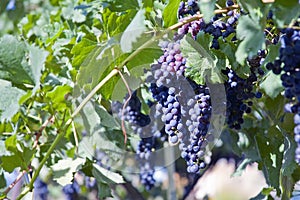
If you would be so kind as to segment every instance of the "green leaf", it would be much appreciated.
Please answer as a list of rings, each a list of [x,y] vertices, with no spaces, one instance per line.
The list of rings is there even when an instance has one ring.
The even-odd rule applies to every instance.
[[[54,177],[53,178],[57,183],[63,186],[68,184],[72,183],[74,173],[80,168],[80,166],[84,164],[85,162],[85,160],[81,158],[72,159],[70,158],[65,158],[67,159],[60,160],[55,164],[50,167],[52,168]]]
[[[238,62],[243,65],[247,57],[251,57],[257,54],[258,50],[263,49],[265,45],[264,31],[264,27],[259,21],[249,17],[250,16],[246,15],[239,18],[239,22],[237,26],[237,38],[241,40],[242,41],[239,45],[235,55]]]
[[[9,120],[18,112],[20,106],[19,105],[19,100],[25,93],[24,91],[12,86],[7,82],[0,79],[0,121]]]
[[[300,7],[298,3],[296,0],[286,1],[284,0],[280,2],[276,2],[278,1],[276,0],[272,10],[273,10],[273,18],[272,18],[278,27],[279,28],[283,28],[285,24],[286,25],[290,25],[289,24],[293,19],[297,19],[297,15],[298,17],[300,12]],[[283,1],[288,3],[285,4],[290,4],[292,5],[285,6],[283,2]]]
[[[93,166],[93,174],[97,180],[103,180],[101,181],[110,184],[119,184],[124,183],[124,181],[123,177],[119,174],[111,171],[99,166],[99,165],[94,163]]]
[[[119,43],[114,39],[116,38],[111,38],[107,43],[101,46],[97,46],[86,58],[84,62],[81,64],[77,78],[78,84],[79,89],[84,89],[87,93],[91,91],[99,82],[102,79],[116,66],[127,56],[122,53]],[[111,94],[113,90],[109,92]]]
[[[200,0],[198,4],[199,4],[199,7],[202,14],[203,12],[204,17],[203,18],[206,23],[209,23],[213,16],[214,16],[214,12],[216,0]]]
[[[102,127],[103,126],[105,126],[111,129],[115,129],[119,130],[120,128],[120,124],[118,124],[118,122],[112,117],[113,116],[109,114],[107,110],[103,109],[105,108],[99,105],[97,105],[96,107],[95,105],[95,110],[99,117],[100,117]]]
[[[20,167],[20,164],[22,161],[20,157],[16,155],[13,155],[9,156],[2,156],[1,159],[2,163],[1,165],[4,170],[10,173],[14,171],[16,168]]]
[[[115,85],[111,98],[111,100],[122,102],[128,93],[128,89],[127,89],[125,84],[122,79],[119,79],[119,80]],[[141,83],[141,81],[140,79],[135,77],[136,76],[130,76],[126,74],[123,75],[130,89],[131,90],[133,91],[139,88]],[[143,70],[142,68],[141,70]]]
[[[282,168],[282,175],[285,176],[290,176],[293,174],[294,170],[296,170],[298,166],[295,161],[295,158],[296,144],[294,140],[294,137],[288,134],[285,134],[284,147],[283,161]]]
[[[0,192],[1,190],[2,189],[6,187],[6,180],[5,179],[3,170],[0,170]]]
[[[169,2],[165,8],[164,9],[163,13],[164,27],[169,27],[174,24],[177,23],[178,19],[177,17],[177,13],[180,1],[181,0],[169,0]]]
[[[46,94],[46,97],[50,100],[48,101],[52,103],[51,104],[52,108],[56,111],[65,111],[68,106],[67,96],[72,93],[72,87],[71,87],[68,85],[64,85],[62,86],[58,86],[56,87],[51,91]]]
[[[32,93],[35,93],[36,89],[38,89],[40,85],[40,80],[42,73],[43,67],[44,69],[44,64],[48,55],[48,52],[39,48],[35,46],[28,46],[29,54],[29,61],[31,69],[32,75],[32,79],[34,80],[35,86],[33,90],[32,89]]]
[[[97,183],[97,185],[98,191],[101,191],[99,192],[98,193],[98,198],[100,199],[104,199],[108,197],[113,197],[111,193],[112,192],[108,184],[106,184],[96,179]]]
[[[281,81],[280,76],[274,74],[273,72],[269,71],[266,76],[266,77],[262,83],[261,82],[260,87],[264,90],[267,95],[273,99],[277,97],[284,89],[281,83]]]
[[[249,12],[251,17],[252,18],[254,19],[258,17],[258,16],[262,16],[265,11],[265,6],[262,2],[261,0],[256,0],[248,1],[238,0],[239,4],[243,8],[245,12]]]
[[[258,150],[261,157],[261,161],[259,163],[259,167],[263,170],[267,183],[278,191],[280,191],[280,184],[279,186],[280,178],[280,173],[282,164],[283,154],[280,150],[281,146],[283,145],[283,141],[284,139],[281,133],[276,127],[277,126],[273,126],[269,128],[268,133],[269,134],[265,135],[260,134],[256,135],[256,138]]]
[[[18,151],[17,146],[17,135],[15,134],[9,137],[5,140],[5,147],[8,151],[16,153]]]
[[[209,40],[204,43],[199,43],[191,38],[192,37],[185,36],[181,41],[181,48],[182,54],[186,57],[187,61],[187,66],[186,73],[185,75],[191,78],[197,83],[200,84],[204,84],[206,79],[207,79],[213,83],[222,83],[222,77],[218,68],[217,68],[211,55],[207,49],[208,44]],[[198,38],[201,38],[200,34]],[[204,36],[206,35],[201,35]]]
[[[122,35],[121,38],[120,42],[122,51],[126,53],[128,53],[132,51],[133,49],[133,44],[137,39],[139,37],[147,30],[145,24],[145,15],[144,17],[145,11],[146,10],[142,9],[140,10],[139,10],[134,18],[128,26]]]
[[[139,8],[139,4],[137,0],[128,0],[124,1],[116,0],[105,0],[107,1],[103,1],[103,3],[107,3],[110,5],[108,6],[111,11],[116,12],[121,12],[126,11],[132,9],[137,9]]]
[[[0,78],[10,81],[15,85],[30,84],[36,86],[35,89],[39,86],[40,81],[39,80],[41,76],[41,71],[44,65],[45,60],[48,54],[47,52],[37,47],[27,45],[23,42],[18,41],[15,37],[8,35],[4,35],[0,40]],[[29,61],[27,61],[27,53],[28,55]],[[23,88],[25,86],[19,86]]]
[[[77,68],[83,63],[89,53],[94,50],[97,45],[97,43],[87,38],[83,38],[78,44],[74,45],[74,46],[71,51],[71,52],[74,56],[72,62],[73,66]]]

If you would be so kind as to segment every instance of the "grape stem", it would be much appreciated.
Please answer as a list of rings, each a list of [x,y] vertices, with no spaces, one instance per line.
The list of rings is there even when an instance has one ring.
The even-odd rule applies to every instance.
[[[89,93],[80,104],[74,111],[69,119],[66,123],[63,130],[66,130],[71,124],[74,118],[100,89],[101,89],[104,84],[108,82],[111,78],[118,74],[121,69],[130,61],[135,57],[145,48],[152,44],[157,40],[161,38],[166,34],[181,27],[182,26],[196,20],[203,18],[203,14],[199,14],[183,21],[177,23],[171,26],[165,30],[161,32],[145,43],[138,48],[123,61],[118,67],[114,69]],[[16,198],[18,200],[22,199],[28,192],[32,191],[34,183],[38,176],[42,168],[56,147],[59,142],[64,136],[66,131],[64,131],[59,133],[55,139],[46,153],[40,164],[36,170],[29,184],[25,190]],[[239,8],[238,4],[232,6],[221,9],[214,10],[214,14],[219,14],[228,12],[230,10]]]
[[[126,131],[124,119],[124,114],[126,107],[130,100],[132,96],[132,94],[129,86],[121,71],[118,71],[120,76],[126,87],[128,91],[129,96],[128,97],[125,102],[122,108],[122,113],[121,120],[122,120],[121,122],[122,130],[124,137],[124,141],[125,145],[127,141],[127,136]]]

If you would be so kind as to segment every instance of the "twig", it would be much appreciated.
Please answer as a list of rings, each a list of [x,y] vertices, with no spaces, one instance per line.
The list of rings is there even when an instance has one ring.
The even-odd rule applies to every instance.
[[[17,177],[8,187],[3,193],[4,195],[5,193],[5,195],[9,193],[12,188],[21,180],[26,172],[26,170],[23,170]]]
[[[118,70],[120,76],[126,87],[128,91],[129,96],[128,97],[124,103],[122,109],[121,123],[123,135],[124,135],[124,142],[126,145],[127,140],[127,137],[125,125],[124,114],[126,107],[130,100],[132,96],[132,94],[128,84],[121,71]]]
[[[74,121],[72,119],[72,128],[75,141],[76,151],[77,153],[78,149],[79,141],[78,140],[77,131],[76,130]]]
[[[41,136],[43,131],[47,126],[49,123],[53,123],[54,119],[54,116],[53,115],[51,116],[44,122],[40,128],[36,133],[36,138],[34,142],[33,149],[37,147],[39,140],[39,139]]]

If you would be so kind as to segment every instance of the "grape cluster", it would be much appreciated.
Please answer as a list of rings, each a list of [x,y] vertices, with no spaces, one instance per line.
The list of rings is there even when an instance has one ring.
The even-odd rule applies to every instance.
[[[163,41],[165,42],[161,42],[161,47],[164,53],[158,60],[158,64],[156,64],[152,65],[153,77],[156,81],[157,86],[167,86],[174,83],[178,82],[178,79],[183,75],[185,68],[186,59],[181,54],[179,41],[175,42],[171,42]]]
[[[180,18],[182,18],[186,16],[187,15],[194,15],[199,11],[198,2],[197,0],[188,0],[187,2],[181,1],[179,5],[178,12],[179,19]]]
[[[300,112],[300,30],[295,30],[291,28],[288,28],[281,31],[282,34],[280,38],[281,47],[279,51],[279,58],[272,63],[271,62],[266,65],[267,70],[271,70],[275,74],[281,75],[282,84],[285,89],[284,96],[291,101],[285,106],[285,110],[289,112],[295,113],[295,124],[297,125],[294,130],[295,136],[295,140],[298,145],[296,152],[296,162],[300,164],[300,155],[299,126],[298,128],[299,123],[298,119]]]
[[[80,188],[79,184],[75,181],[71,184],[68,184],[63,187],[63,190],[62,190],[66,198],[66,200],[75,200],[79,198]]]
[[[254,93],[253,91],[254,87],[253,86],[257,79],[256,73],[253,71],[256,69],[251,68],[251,72],[248,78],[244,79],[240,77],[231,69],[227,68],[227,69],[222,71],[225,76],[229,79],[225,84],[225,87],[227,96],[226,121],[229,127],[230,128],[239,130],[241,128],[241,124],[244,122],[243,118],[243,113],[251,113],[251,107],[253,103],[250,99],[255,98],[253,97],[259,98],[263,97],[261,92]]]
[[[212,110],[210,99],[209,91],[207,87],[202,90],[202,92],[194,97],[194,99],[190,99],[186,105],[190,108],[188,114],[189,117],[186,121],[186,125],[190,134],[188,143],[183,141],[180,145],[180,148],[182,152],[181,155],[186,161],[188,166],[187,171],[191,173],[199,173],[201,169],[203,169],[207,166],[203,158],[205,154],[205,150],[208,143],[206,138],[210,123],[211,112]]]
[[[47,197],[49,193],[48,186],[45,182],[43,182],[39,177],[35,180],[34,185],[34,199],[39,200],[47,200]]]
[[[154,99],[158,102],[156,105],[157,115],[161,115],[161,119],[165,124],[165,132],[169,135],[169,139],[172,144],[176,144],[182,136],[181,132],[179,131],[182,129],[183,125],[181,122],[181,107],[175,93],[175,88],[172,87],[170,88],[163,86],[158,87],[155,83],[151,83],[150,88],[150,90],[152,94]]]

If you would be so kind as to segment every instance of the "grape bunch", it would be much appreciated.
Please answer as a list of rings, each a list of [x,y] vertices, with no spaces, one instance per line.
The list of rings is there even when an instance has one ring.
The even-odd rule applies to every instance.
[[[179,5],[178,12],[179,19],[180,18],[182,18],[186,16],[187,15],[193,15],[197,14],[198,10],[199,12],[198,1],[196,0],[188,0],[187,2],[181,1]]]
[[[192,99],[188,100],[187,106],[190,108],[188,114],[188,118],[186,121],[186,125],[188,128],[189,133],[189,137],[188,142],[182,141],[180,148],[182,152],[181,155],[186,161],[188,166],[187,171],[191,173],[200,173],[200,170],[205,168],[207,164],[203,159],[205,152],[206,147],[208,143],[206,136],[210,125],[210,120],[212,108],[211,105],[209,91],[207,87],[202,89],[204,90]]]
[[[68,184],[63,187],[63,192],[66,198],[66,200],[74,200],[79,198],[80,188],[79,183],[78,185],[77,181],[75,181],[71,184]]]
[[[285,90],[284,94],[287,99],[289,99],[289,103],[285,107],[285,111],[291,112],[295,114],[295,124],[297,125],[294,130],[295,140],[298,146],[296,152],[295,161],[300,164],[300,152],[299,129],[299,122],[298,118],[300,113],[300,31],[290,28],[286,28],[281,31],[282,34],[280,38],[280,42],[281,46],[279,52],[279,58],[274,61],[267,64],[266,67],[268,70],[272,70],[273,73],[281,76],[282,84],[284,86]]]
[[[34,184],[34,199],[39,200],[47,200],[47,197],[49,193],[48,186],[47,184],[38,177],[35,181]]]
[[[183,125],[181,122],[181,107],[179,102],[176,96],[175,89],[176,88],[170,87],[172,88],[168,88],[164,86],[158,87],[155,83],[151,83],[150,88],[150,90],[152,94],[154,99],[158,102],[156,105],[157,116],[161,114],[161,119],[165,124],[165,132],[169,135],[169,139],[172,144],[176,144],[182,136],[181,132],[179,131],[182,129]]]
[[[226,93],[227,97],[226,120],[227,124],[228,124],[229,128],[238,130],[241,128],[241,124],[244,122],[243,117],[243,113],[251,113],[251,107],[253,103],[250,99],[255,98],[253,97],[260,98],[263,94],[259,92],[255,93],[253,91],[254,87],[253,86],[256,81],[257,81],[257,77],[252,68],[251,73],[248,78],[244,79],[240,77],[231,69],[227,68],[221,72],[229,79],[225,84]]]

